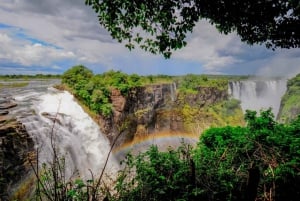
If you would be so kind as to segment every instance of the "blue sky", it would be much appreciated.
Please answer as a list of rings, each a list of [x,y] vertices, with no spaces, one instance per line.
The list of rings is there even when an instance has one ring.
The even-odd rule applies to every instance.
[[[202,74],[251,74],[275,76],[292,76],[300,72],[300,49],[280,49],[273,51],[259,45],[251,46],[242,43],[236,34],[222,35],[206,21],[200,21],[194,29],[193,33],[189,34],[187,39],[188,45],[184,48],[173,53],[172,58],[167,60],[159,55],[152,55],[139,49],[130,51],[112,39],[108,33],[98,24],[97,17],[90,8],[85,5],[83,0],[0,0],[0,74],[26,74],[49,73],[61,73],[74,65],[83,64],[98,74],[111,69],[120,70],[129,74],[134,73],[145,75],[150,74],[162,74],[179,75],[191,73]]]

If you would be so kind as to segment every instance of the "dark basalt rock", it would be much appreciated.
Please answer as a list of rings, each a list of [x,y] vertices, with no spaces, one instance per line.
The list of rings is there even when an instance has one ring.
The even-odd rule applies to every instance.
[[[13,98],[8,96],[9,97],[2,96],[0,99],[0,201],[17,200],[24,200],[28,198],[32,192],[31,185],[24,188],[23,184],[27,182],[29,177],[34,180],[31,164],[36,165],[36,153],[34,147],[34,143],[32,139],[27,132],[25,126],[14,117],[10,113],[13,108],[17,106],[17,104]]]
[[[1,113],[2,112],[6,113],[2,110],[8,111],[7,110],[9,109],[17,106],[17,105],[13,100],[12,98],[8,98],[0,97],[0,110],[0,115],[4,115],[2,114]]]
[[[0,109],[0,115],[6,115],[10,112],[7,110],[5,110],[1,111]]]
[[[13,189],[18,182],[22,180],[22,179],[27,173],[31,171],[29,160],[34,160],[34,144],[32,140],[26,131],[25,127],[19,122],[15,119],[6,119],[6,121],[0,124],[0,200],[10,200],[14,190]]]
[[[112,89],[110,98],[113,108],[112,115],[109,117],[99,116],[97,120],[100,125],[102,131],[108,138],[112,142],[121,131],[121,134],[116,144],[116,147],[124,143],[132,141],[137,136],[141,136],[161,132],[188,132],[184,127],[184,118],[182,117],[180,112],[185,104],[192,107],[199,108],[229,99],[227,90],[222,90],[212,87],[199,87],[197,90],[198,92],[194,94],[177,94],[174,84],[158,84],[156,85],[152,85],[133,88],[124,96],[116,89]]]

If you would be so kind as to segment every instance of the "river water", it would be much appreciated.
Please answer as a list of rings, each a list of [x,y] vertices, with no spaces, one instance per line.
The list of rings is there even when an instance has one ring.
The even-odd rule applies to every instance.
[[[90,170],[95,177],[102,171],[110,146],[108,139],[102,134],[99,127],[83,110],[77,103],[72,95],[65,91],[57,90],[51,86],[60,82],[60,80],[35,80],[29,82],[28,86],[20,88],[13,88],[1,89],[0,97],[11,98],[19,105],[10,112],[10,115],[15,117],[25,125],[27,131],[31,136],[35,143],[35,147],[39,152],[39,161],[42,163],[51,163],[53,156],[53,147],[57,148],[60,156],[66,158],[66,173],[67,177],[79,176],[86,179],[91,177]],[[118,169],[118,162],[111,154],[106,173],[115,175],[115,173]]]

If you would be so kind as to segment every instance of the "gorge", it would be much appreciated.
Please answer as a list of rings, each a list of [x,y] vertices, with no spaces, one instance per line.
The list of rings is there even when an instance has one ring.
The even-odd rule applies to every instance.
[[[51,133],[55,134],[54,138],[61,153],[66,158],[68,167],[68,176],[79,175],[84,178],[90,178],[89,168],[94,173],[100,172],[111,143],[120,132],[121,134],[116,145],[115,153],[110,159],[109,169],[114,175],[118,168],[118,162],[130,148],[144,149],[152,143],[159,143],[157,139],[161,139],[162,146],[169,146],[183,138],[189,143],[196,143],[199,136],[205,129],[211,126],[240,125],[244,124],[242,111],[238,101],[235,101],[232,97],[240,100],[242,109],[259,109],[267,107],[274,107],[274,113],[279,111],[280,98],[285,91],[285,80],[269,80],[263,81],[243,80],[241,81],[232,81],[224,87],[208,86],[198,86],[191,92],[180,88],[182,83],[176,81],[163,84],[151,84],[144,86],[133,87],[127,91],[125,97],[120,89],[112,89],[109,98],[111,102],[112,114],[108,116],[97,114],[93,119],[86,113],[69,92],[57,90],[51,87],[55,82],[32,82],[27,87],[1,91],[1,97],[11,97],[18,106],[9,111],[9,115],[14,116],[24,126],[34,142],[34,149],[39,148],[40,152],[41,162],[51,162]],[[18,187],[13,187],[8,193],[11,197]],[[8,196],[5,192],[1,192],[1,196]],[[270,96],[268,100],[259,105],[262,100],[266,100]],[[80,100],[77,93],[72,92]],[[133,144],[135,140],[140,143]],[[5,134],[0,137],[5,139]],[[266,103],[274,103],[267,106]]]

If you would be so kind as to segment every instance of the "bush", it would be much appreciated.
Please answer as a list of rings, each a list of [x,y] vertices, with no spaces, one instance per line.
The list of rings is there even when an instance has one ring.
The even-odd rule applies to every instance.
[[[300,122],[300,117],[291,124],[287,125],[276,123],[270,109],[261,112],[259,117],[255,111],[247,111],[245,118],[247,122],[247,126],[243,127],[233,127],[229,126],[218,128],[211,128],[205,131],[201,136],[199,142],[193,151],[185,145],[176,150],[170,150],[167,152],[159,152],[157,147],[152,147],[146,152],[134,157],[129,155],[125,162],[127,167],[119,175],[116,189],[118,193],[115,198],[118,200],[229,200],[233,201],[248,200],[297,200],[292,197],[298,197],[300,193],[299,187],[300,183],[300,170],[296,167],[300,167]]]
[[[79,99],[93,111],[101,114],[104,116],[110,116],[112,113],[112,106],[110,98],[110,94],[112,89],[118,89],[125,96],[127,95],[130,89],[141,85],[140,81],[140,77],[136,74],[128,75],[119,71],[109,71],[99,75],[93,75],[92,71],[85,67],[80,65],[81,66],[75,66],[70,69],[63,74],[62,79],[62,83],[67,85],[73,92],[75,96]]]

